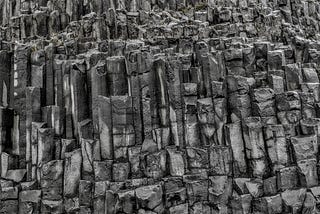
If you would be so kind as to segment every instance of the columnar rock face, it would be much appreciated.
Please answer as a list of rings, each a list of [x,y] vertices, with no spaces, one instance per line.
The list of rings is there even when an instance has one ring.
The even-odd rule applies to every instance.
[[[0,213],[30,213],[165,214],[245,214],[320,213],[319,153],[320,129],[320,1],[314,0],[78,0],[0,0]]]

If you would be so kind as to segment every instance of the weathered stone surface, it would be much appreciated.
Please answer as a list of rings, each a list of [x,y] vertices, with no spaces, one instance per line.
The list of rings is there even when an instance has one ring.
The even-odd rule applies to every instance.
[[[136,209],[135,196],[135,191],[133,190],[126,190],[122,191],[121,190],[118,194],[117,192],[117,198],[115,210],[116,212],[131,213]]]
[[[270,213],[278,214],[282,213],[282,199],[280,195],[278,193],[278,195],[266,197],[263,197],[259,199],[256,199],[253,203],[253,207],[254,211],[258,212],[272,214]]]
[[[88,180],[93,180],[93,174],[94,168],[93,164],[94,154],[94,144],[95,142],[93,140],[81,139],[81,148],[82,160],[82,164],[81,171],[82,169],[81,175],[82,173],[82,178]]]
[[[209,190],[208,188],[209,196],[209,201],[215,204],[226,204],[227,200],[228,201],[232,194],[232,183],[231,179],[226,176],[213,176],[209,177]]]
[[[283,202],[284,211],[287,212],[290,210],[294,213],[300,212],[302,208],[306,193],[306,189],[302,189],[304,188],[297,190],[287,190],[281,194],[281,195]]]
[[[14,199],[18,199],[18,191],[19,193],[18,187],[3,187],[1,190],[1,200]]]
[[[247,170],[247,164],[245,154],[245,146],[244,144],[242,131],[240,122],[236,122],[238,123],[227,124],[225,125],[226,143],[228,145],[231,147],[232,155],[233,158],[232,163],[233,172],[234,176],[238,176],[246,174]]]
[[[41,203],[40,205],[41,197],[41,190],[27,190],[25,191],[21,191],[19,195],[19,204],[20,210],[19,208],[19,213],[40,213],[40,209]]]
[[[230,206],[233,213],[251,213],[252,211],[251,205],[252,201],[252,196],[250,194],[247,194],[239,196],[237,195],[233,196],[230,203],[231,203]]]
[[[128,178],[130,171],[130,167],[129,163],[114,163],[113,166],[112,170],[113,174],[113,180],[118,181],[124,181]]]
[[[62,213],[64,211],[63,200],[55,201],[47,200],[43,200],[41,201],[42,205],[41,203],[41,208],[42,212],[54,213],[59,214],[57,213]]]
[[[137,188],[135,191],[135,192],[137,199],[137,204],[139,208],[149,209],[152,210],[154,209],[162,203],[162,197],[163,191],[162,193],[162,188],[161,184],[159,184],[157,185],[145,186]]]
[[[250,193],[253,198],[257,198],[261,197],[264,193],[263,192],[263,185],[262,180],[258,179],[254,180],[245,182],[245,187],[249,193]]]
[[[246,154],[249,161],[250,170],[252,174],[252,176],[257,177],[263,177],[267,172],[267,165],[265,145],[262,129],[262,127],[261,118],[257,117],[249,117],[244,121],[245,123],[243,126],[244,133],[244,137],[246,149]]]
[[[95,179],[95,181],[102,181],[111,180],[112,178],[112,161],[107,161],[107,160],[105,161],[94,161],[93,163],[93,167]]]
[[[101,157],[103,159],[109,159],[109,160],[113,158],[113,154],[112,135],[112,128],[111,111],[111,107],[110,98],[99,96],[98,102],[99,104],[99,129],[100,137]]]
[[[166,170],[166,153],[165,151],[161,151],[156,153],[147,155],[144,159],[145,168],[144,166],[144,172],[146,176],[151,178],[158,179],[164,177]]]
[[[320,213],[319,175],[320,103],[319,73],[320,57],[319,2],[310,0],[238,0],[158,0],[85,0],[20,1],[2,0],[0,4],[0,174],[0,213],[92,213],[111,214],[115,213],[136,214],[175,213],[187,214],[302,213]]]
[[[4,213],[2,214],[9,213],[18,213],[18,207],[19,209],[18,200],[4,200],[6,201],[1,201],[0,209],[0,213]]]
[[[42,191],[42,198],[46,200],[61,200],[63,195],[63,178],[64,168],[63,161],[61,160],[53,160],[43,165],[41,169],[41,183],[40,183]]]
[[[301,185],[309,188],[318,185],[318,180],[317,167],[317,163],[316,159],[305,159],[307,160],[302,160],[298,162],[298,166],[300,170],[302,178],[300,179]]]
[[[292,146],[293,144],[294,154],[297,161],[298,161],[311,158],[314,158],[318,155],[316,155],[318,148],[316,135],[311,135],[309,136],[302,136],[292,137],[291,140]]]
[[[79,205],[82,206],[90,208],[92,206],[93,192],[93,187],[94,187],[92,182],[90,181],[80,180],[79,185]]]
[[[274,172],[277,170],[282,168],[288,165],[290,159],[287,142],[285,138],[285,134],[284,129],[282,125],[267,125],[265,129],[264,130],[265,137],[267,150],[268,155],[272,164],[272,168]]]
[[[54,139],[54,133],[53,129],[41,128],[42,129],[38,129],[38,167],[41,168],[43,164],[44,164],[52,160],[53,160],[54,156]]]
[[[298,186],[299,184],[299,180],[298,171],[296,167],[294,166],[290,167],[288,167],[281,169],[277,172],[277,187],[283,191],[287,189],[292,189]]]
[[[231,168],[231,163],[232,161],[229,147],[219,146],[215,146],[210,149],[210,151],[209,155],[210,155],[209,159],[209,163],[210,169],[214,175],[230,175],[232,171]]]
[[[23,181],[25,178],[26,174],[26,170],[24,169],[14,169],[12,170],[8,170],[5,176],[3,177],[6,179],[11,180],[18,183],[19,182]]]
[[[174,207],[172,206],[177,205],[186,202],[187,196],[186,192],[186,188],[181,188],[179,189],[174,191],[168,190],[165,197],[165,201],[166,207]]]
[[[233,189],[240,195],[247,194],[249,193],[247,187],[246,189],[245,183],[250,181],[250,178],[236,178],[234,179],[233,180]]]
[[[209,162],[208,153],[207,149],[203,149],[192,147],[187,147],[187,152],[188,164],[190,168],[208,168],[208,166]]]
[[[106,182],[100,181],[102,182],[95,182],[94,188],[93,201],[93,208],[96,212],[100,213],[104,213],[105,211],[105,202],[107,202],[107,198],[109,194],[109,192],[106,192],[107,187]],[[111,194],[113,195],[113,193],[111,190],[110,193]]]
[[[184,182],[186,183],[187,193],[189,199],[189,203],[192,204],[198,201],[206,200],[206,199],[208,196],[208,180],[206,180],[206,178],[199,176],[193,175],[187,176],[184,176]]]
[[[64,191],[64,197],[71,198],[77,196],[79,193],[79,182],[81,178],[81,166],[82,160],[81,151],[82,150],[78,149],[71,152],[64,154],[66,155],[64,165],[65,170],[64,175],[64,188],[63,193]]]
[[[183,176],[185,173],[185,165],[183,156],[181,152],[174,150],[176,149],[168,148],[167,151],[168,152],[169,164],[168,162],[169,166],[170,174],[173,176]]]
[[[273,176],[263,180],[263,191],[265,195],[272,195],[276,194],[278,190],[277,187],[277,180],[276,176]]]

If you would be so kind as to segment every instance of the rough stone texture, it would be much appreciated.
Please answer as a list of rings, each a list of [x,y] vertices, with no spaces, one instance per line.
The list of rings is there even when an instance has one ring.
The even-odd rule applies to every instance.
[[[315,0],[0,0],[0,213],[28,213],[169,214],[257,214],[320,213],[319,159],[320,123],[320,2]]]

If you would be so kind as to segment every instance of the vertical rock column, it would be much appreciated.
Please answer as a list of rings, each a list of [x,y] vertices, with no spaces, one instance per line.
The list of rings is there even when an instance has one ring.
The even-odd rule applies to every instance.
[[[247,163],[246,159],[245,148],[242,130],[241,123],[240,121],[237,122],[225,125],[225,136],[226,144],[231,147],[233,162],[232,164],[233,174],[234,177],[239,177],[247,175]]]
[[[168,91],[170,106],[169,113],[170,123],[170,127],[172,135],[173,142],[176,146],[183,147],[185,146],[184,142],[183,129],[183,108],[181,92],[180,68],[181,64],[178,60],[173,57],[172,58],[169,63],[169,65],[167,71],[168,75],[170,75],[170,78],[168,78]]]
[[[248,78],[240,76],[227,76],[228,95],[228,106],[230,107],[230,111],[229,116],[232,122],[235,122],[251,116],[252,112],[251,104],[250,99],[249,92],[251,88],[255,83],[255,79],[251,78]]]
[[[82,160],[81,149],[78,149],[71,152],[65,153],[64,172],[64,187],[63,191],[64,195],[64,204],[65,210],[67,213],[71,213],[79,210],[79,188],[81,176],[81,170]]]
[[[226,124],[227,120],[227,114],[228,116],[227,109],[227,99],[224,97],[220,95],[221,96],[213,97],[214,113],[214,119],[216,130],[214,135],[214,139],[215,139],[217,145],[223,145],[225,144],[224,125]],[[222,88],[221,92],[223,90]]]
[[[226,68],[229,76],[230,75],[237,75],[246,76],[246,70],[244,69],[243,58],[243,53],[242,49],[229,49],[224,52],[224,54],[226,62]]]
[[[55,146],[54,139],[54,129],[48,128],[39,128],[38,131],[38,152],[37,154],[38,160],[37,164],[38,168],[38,172],[41,172],[41,170],[44,164],[54,159]],[[42,180],[41,179],[40,175],[42,174],[38,173],[38,181]]]
[[[44,79],[45,73],[45,53],[43,50],[31,51],[31,81],[30,83],[32,87],[28,87],[26,93],[26,137],[27,135],[26,144],[26,150],[27,172],[27,180],[36,178],[32,174],[32,164],[35,167],[36,162],[32,161],[32,157],[33,158],[37,159],[38,149],[37,133],[35,137],[33,135],[33,129],[32,122],[41,122],[41,110],[42,96],[44,91],[45,85]],[[36,154],[32,151],[36,151]],[[36,132],[38,130],[34,130]]]
[[[114,160],[117,162],[113,164],[113,179],[116,181],[123,181],[128,178],[130,171],[130,166],[128,160],[128,147],[135,145],[135,139],[133,123],[132,98],[129,96],[111,96],[112,108],[112,128],[113,142]]]
[[[9,22],[11,26],[10,28],[11,30],[11,35],[12,41],[19,41],[20,39],[21,34],[20,27],[20,23],[21,17],[19,16],[14,16],[10,18],[10,22]]]
[[[113,147],[112,126],[111,99],[107,97],[101,96],[100,95],[98,99],[99,107],[99,131],[100,149],[101,159],[104,160],[112,160],[113,158]]]
[[[46,124],[45,123],[37,122],[32,122],[31,127],[31,164],[32,162],[31,176],[32,180],[34,180],[39,179],[38,164],[38,129],[43,128],[44,128]]]
[[[37,51],[33,51],[31,54],[31,84],[33,87],[37,87],[42,88],[44,89],[46,85],[45,84],[45,53],[43,50],[39,50]]]
[[[59,111],[60,127],[59,125],[60,133],[64,138],[65,132],[65,122],[66,112],[64,106],[63,79],[65,65],[65,61],[64,60],[54,59],[53,63],[54,77],[54,102],[56,107],[58,107]]]
[[[108,96],[107,75],[106,65],[105,61],[98,61],[96,65],[89,70],[89,75],[88,75],[91,82],[90,86],[91,92],[91,106],[94,135],[94,136],[98,135],[99,125],[99,95],[104,96]]]
[[[119,96],[128,94],[130,90],[129,91],[130,86],[128,83],[127,75],[127,71],[126,67],[125,58],[121,56],[113,56],[106,59],[107,67],[107,77],[108,95],[111,96]]]
[[[196,112],[197,112],[197,88],[198,88],[196,83],[183,83],[182,86],[183,101],[184,117],[184,131],[185,143],[187,147],[200,147],[201,143],[199,140],[200,137],[199,132],[199,124],[198,124]]]
[[[32,175],[32,161],[31,159],[33,154],[32,153],[32,122],[40,122],[41,120],[41,89],[38,87],[28,87],[26,91],[26,159],[27,179],[31,181]]]
[[[284,129],[282,125],[278,124],[279,125],[267,125],[264,129],[264,133],[268,157],[272,165],[271,167],[273,176],[278,170],[279,170],[289,165],[290,161],[290,157],[288,151],[288,147],[287,142],[285,136]]]
[[[157,113],[159,116],[160,122],[160,127],[168,127],[169,125],[169,99],[167,91],[168,87],[167,85],[166,74],[166,70],[165,63],[164,59],[160,58],[154,61],[153,66],[153,70],[155,85],[154,92],[155,92],[157,107],[158,108]]]
[[[293,150],[294,161],[296,162],[299,169],[299,173],[301,174],[300,179],[300,184],[305,187],[311,187],[316,186],[318,185],[317,162],[317,156],[318,148],[317,135],[313,134],[311,135],[303,135],[299,136],[291,137],[291,143]]]
[[[64,165],[63,160],[53,160],[43,165],[41,169],[41,180],[40,184],[42,192],[42,204],[41,211],[44,212],[51,212],[58,211],[62,212],[63,208],[63,183]]]
[[[275,117],[276,113],[274,96],[274,92],[272,89],[268,88],[256,88],[258,89],[253,89],[251,96],[252,100],[252,112],[253,116],[268,117]]]
[[[12,99],[11,106],[14,106],[15,110],[14,122],[13,137],[13,153],[19,156],[20,167],[24,168],[26,164],[26,88],[28,85],[28,81],[30,78],[30,70],[29,66],[30,62],[30,47],[25,45],[19,44],[18,43],[15,45],[14,56],[14,65],[12,79],[13,86],[12,87],[13,96]]]
[[[197,112],[200,129],[201,137],[202,144],[205,146],[209,146],[218,145],[218,142],[214,139],[214,135],[216,131],[216,128],[214,118],[215,113],[214,112],[214,108],[212,98],[203,98],[197,100]]]
[[[86,82],[86,78],[85,67],[84,63],[81,61],[76,61],[78,62],[74,62],[71,68],[70,73],[70,86],[72,105],[72,112],[74,132],[78,139],[79,141],[79,122],[80,122],[88,118],[89,118],[88,93],[88,86]]]
[[[72,110],[72,104],[71,85],[71,80],[70,76],[71,68],[71,62],[67,61],[66,62],[62,64],[63,82],[63,100],[65,112],[65,137],[68,138],[74,138],[75,133],[74,132],[74,128]]]
[[[12,146],[11,129],[12,131],[13,125],[13,121],[14,113],[13,109],[9,109],[4,107],[0,107],[0,155],[2,151],[3,152],[11,152]]]
[[[268,171],[268,166],[265,148],[265,144],[263,136],[261,118],[255,117],[247,117],[243,122],[244,137],[246,150],[246,154],[249,162],[249,168],[251,176],[258,178],[262,178],[267,175]]]
[[[133,109],[134,124],[136,143],[137,144],[141,145],[143,140],[144,134],[143,125],[143,116],[142,118],[143,113],[142,108],[143,104],[141,98],[142,100],[142,93],[141,88],[140,75],[132,75],[130,76],[131,84],[131,90]]]
[[[270,43],[268,42],[257,42],[255,43],[254,44],[254,50],[256,58],[256,67],[258,72],[268,71],[268,52],[270,49]]]
[[[284,129],[286,135],[289,135],[294,136],[298,134],[299,122],[301,118],[301,100],[298,92],[294,91],[289,91],[279,94],[277,94],[275,98],[276,100],[277,113],[277,117],[281,124],[283,125]]]
[[[2,50],[4,51],[0,51],[0,62],[2,66],[0,68],[0,102],[2,106],[6,107],[9,105],[10,101],[10,85],[11,65],[11,55],[9,52]]]

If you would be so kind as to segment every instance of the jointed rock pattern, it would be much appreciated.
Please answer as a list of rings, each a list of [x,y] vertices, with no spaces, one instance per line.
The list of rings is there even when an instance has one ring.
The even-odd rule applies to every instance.
[[[243,214],[320,213],[319,153],[320,131],[320,2],[316,0],[0,0],[0,35],[1,39],[0,48],[0,213],[17,213],[21,214],[42,213],[153,214],[157,213],[180,214]]]

